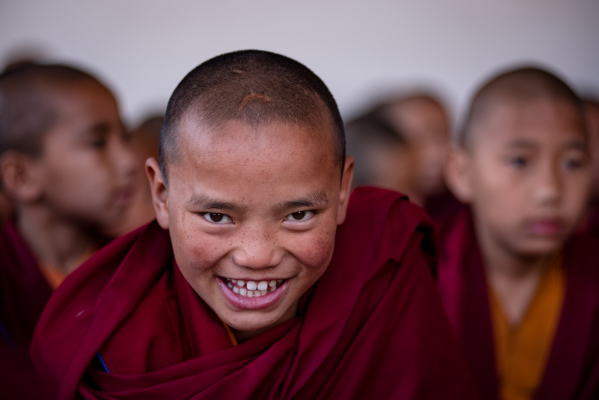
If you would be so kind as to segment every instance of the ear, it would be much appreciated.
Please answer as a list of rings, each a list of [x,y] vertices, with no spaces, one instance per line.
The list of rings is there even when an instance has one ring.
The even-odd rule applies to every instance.
[[[458,199],[465,203],[470,203],[472,196],[472,161],[470,154],[463,147],[453,146],[448,153],[447,164],[445,170],[445,179],[449,188]]]
[[[151,190],[153,205],[155,210],[157,221],[163,229],[169,229],[168,197],[168,191],[158,163],[156,159],[152,157],[147,159],[145,164],[146,172],[148,177]]]
[[[32,203],[40,200],[43,194],[43,181],[38,163],[32,157],[16,151],[6,151],[0,159],[0,180],[8,197],[12,198],[17,202],[23,204]]]
[[[347,212],[348,205],[351,192],[351,187],[353,179],[354,169],[354,159],[350,156],[346,156],[344,167],[343,175],[341,183],[340,194],[339,193],[340,199],[338,207],[337,220],[337,225],[342,224],[345,220]]]

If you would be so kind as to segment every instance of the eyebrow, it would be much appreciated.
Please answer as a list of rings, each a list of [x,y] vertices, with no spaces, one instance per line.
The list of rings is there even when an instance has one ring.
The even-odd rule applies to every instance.
[[[560,146],[561,148],[568,149],[574,149],[576,150],[587,151],[588,145],[583,141],[577,139],[569,140]],[[539,146],[531,141],[520,139],[508,143],[508,147],[513,148],[535,149]]]
[[[293,208],[303,207],[310,208],[322,208],[328,206],[329,201],[325,192],[319,191],[308,194],[307,196],[292,200],[279,203],[274,207],[276,211],[281,211]],[[247,207],[217,199],[204,194],[194,193],[188,202],[192,206],[202,209],[211,210],[220,210],[231,211],[248,209]]]
[[[199,208],[204,209],[221,210],[225,210],[229,211],[238,210],[244,208],[234,203],[222,201],[204,194],[194,193],[191,197],[188,203],[193,206]]]
[[[513,148],[518,148],[533,149],[538,147],[535,143],[527,140],[522,139],[518,139],[508,143],[508,147]]]
[[[308,194],[304,197],[280,203],[275,206],[275,209],[280,211],[289,209],[294,208],[302,207],[311,208],[322,208],[327,206],[329,201],[325,192],[319,191]]]

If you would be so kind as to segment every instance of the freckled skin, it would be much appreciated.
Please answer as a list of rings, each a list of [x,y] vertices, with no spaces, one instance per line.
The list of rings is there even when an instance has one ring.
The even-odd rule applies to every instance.
[[[275,123],[254,128],[233,120],[215,132],[193,121],[185,121],[181,126],[182,153],[178,160],[169,164],[169,184],[166,190],[155,159],[148,160],[147,166],[159,223],[170,231],[175,257],[183,275],[197,293],[217,314],[228,325],[251,336],[293,317],[300,298],[324,273],[333,255],[335,228],[344,221],[353,170],[353,160],[348,157],[342,183],[339,166],[335,165],[331,142],[332,133],[315,131],[301,126]],[[237,309],[224,296],[216,277],[250,280],[288,279],[288,288],[279,302],[266,309],[245,310]],[[194,193],[236,205],[233,209],[208,208],[190,201]],[[281,204],[308,197],[312,193],[324,193],[327,200],[313,207],[296,205],[280,208]],[[211,222],[205,213],[217,213],[226,215],[221,223]],[[290,214],[308,210],[303,220],[292,220]]]

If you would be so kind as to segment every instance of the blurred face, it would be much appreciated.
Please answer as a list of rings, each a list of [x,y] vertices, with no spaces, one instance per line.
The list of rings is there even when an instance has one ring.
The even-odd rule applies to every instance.
[[[343,182],[341,184],[339,167],[334,164],[331,135],[327,132],[318,132],[300,126],[275,123],[253,128],[239,122],[229,122],[217,131],[208,131],[204,126],[188,121],[182,123],[180,139],[182,152],[179,161],[169,164],[168,190],[157,179],[157,165],[153,159],[147,162],[159,224],[170,231],[176,261],[183,275],[196,292],[229,326],[252,335],[293,317],[300,298],[325,271],[332,257],[337,225],[344,221],[352,173],[352,161],[347,162]]]
[[[107,233],[118,222],[126,210],[131,193],[131,181],[134,165],[134,161],[129,147],[128,139],[123,130],[115,99],[109,91],[95,82],[84,82],[65,87],[51,98],[57,109],[58,119],[56,123],[46,136],[44,143],[43,152],[38,164],[42,179],[44,200],[58,215],[95,227]]]
[[[586,206],[590,185],[590,172],[586,138],[580,114],[574,107],[566,102],[546,100],[517,104],[498,103],[493,111],[472,128],[472,140],[467,169],[470,182],[470,201],[473,205],[477,227],[484,246],[520,256],[542,256],[557,251],[574,228]]]
[[[372,183],[373,185],[398,191],[409,196],[412,201],[415,201],[415,178],[414,176],[415,158],[411,149],[406,145],[389,145],[384,148],[377,149],[368,157],[372,164],[371,166],[375,179]]]
[[[417,162],[416,170],[418,186],[422,196],[434,194],[443,188],[443,170],[447,154],[449,137],[449,123],[445,111],[437,104],[431,101],[422,99],[414,99],[400,104],[394,109],[396,123],[409,141],[414,149]]]
[[[599,104],[587,102],[585,106],[585,117],[587,125],[587,129],[589,134],[589,146],[592,159],[592,170],[593,192],[595,197],[599,197]]]

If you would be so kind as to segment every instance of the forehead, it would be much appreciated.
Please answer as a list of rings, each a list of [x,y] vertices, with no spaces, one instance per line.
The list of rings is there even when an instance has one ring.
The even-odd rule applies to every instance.
[[[183,170],[198,171],[223,175],[229,174],[234,175],[244,173],[265,177],[291,172],[327,175],[337,172],[332,136],[325,124],[321,130],[303,126],[277,122],[259,125],[254,127],[239,121],[230,121],[219,127],[211,127],[187,117],[182,121],[178,138],[181,157],[173,162],[173,167]]]
[[[526,140],[538,143],[560,143],[564,141],[574,140],[586,142],[586,134],[582,117],[580,110],[568,101],[552,99],[538,99],[533,101],[497,100],[492,103],[484,114],[476,120],[472,127],[473,141],[474,147],[487,144],[493,145],[520,140]]]

